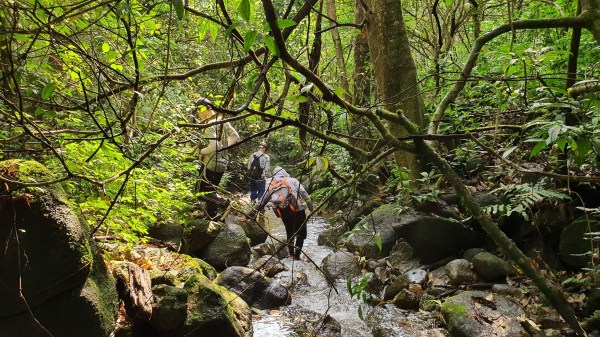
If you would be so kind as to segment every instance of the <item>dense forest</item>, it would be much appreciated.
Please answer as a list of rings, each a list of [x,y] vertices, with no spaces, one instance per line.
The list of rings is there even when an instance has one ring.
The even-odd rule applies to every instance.
[[[1,0],[0,5],[0,304],[0,336],[253,336],[269,336],[255,325],[275,311],[305,325],[275,332],[274,336],[597,336],[600,330],[600,248],[600,0],[406,0],[306,1],[240,0]],[[267,145],[271,168],[280,167],[299,180],[313,202],[306,210],[309,236],[301,261],[287,258],[286,237],[276,237],[282,221],[270,212],[258,213],[248,196],[248,159],[261,143]],[[213,141],[205,132],[215,126],[219,143],[226,124],[238,131],[239,139],[216,149],[230,157],[217,190],[227,203],[214,219],[197,183],[206,170],[201,151]],[[332,292],[348,294],[360,333],[350,333],[343,316],[302,303],[302,288],[321,277]],[[426,315],[416,320],[398,321],[407,311]],[[314,258],[319,246],[330,247],[326,257]],[[219,114],[215,120],[202,118],[205,109]],[[292,310],[296,297],[303,310]]]

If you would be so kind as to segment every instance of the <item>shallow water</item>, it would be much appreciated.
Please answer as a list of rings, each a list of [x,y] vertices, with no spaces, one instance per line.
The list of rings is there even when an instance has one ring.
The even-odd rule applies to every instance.
[[[308,285],[300,285],[295,287],[292,294],[292,303],[322,314],[328,314],[334,318],[341,324],[343,337],[371,337],[372,335],[369,328],[364,321],[360,320],[358,316],[358,306],[362,305],[365,311],[367,306],[355,298],[351,299],[346,287],[346,280],[336,280],[335,288],[328,284],[325,278],[315,265],[320,266],[323,259],[333,250],[329,247],[317,245],[318,234],[328,226],[323,218],[317,217],[309,220],[308,229],[308,234],[303,247],[304,254],[303,261],[293,261],[287,258],[282,261],[289,269],[286,273],[301,271],[308,275]],[[255,316],[254,327],[254,337],[283,336],[298,336],[286,328],[286,321],[275,310],[263,317]],[[266,225],[272,235],[278,238],[285,239],[285,230],[279,219],[267,217]]]

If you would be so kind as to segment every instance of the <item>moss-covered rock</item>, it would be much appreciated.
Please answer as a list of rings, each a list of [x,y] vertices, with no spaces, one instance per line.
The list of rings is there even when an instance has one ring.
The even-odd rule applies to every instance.
[[[184,324],[177,329],[175,336],[200,337],[209,336],[232,337],[247,337],[252,336],[251,312],[247,304],[235,294],[220,286],[213,283],[207,278],[201,275],[195,275],[186,282],[184,287],[188,292],[188,316]]]
[[[245,266],[250,262],[251,251],[249,241],[241,227],[235,224],[230,223],[223,226],[225,226],[211,243],[201,252],[200,257],[218,270],[223,270],[229,266]]]
[[[595,219],[590,219],[582,217],[564,228],[560,236],[559,251],[563,261],[569,266],[578,268],[588,266],[591,262],[591,246],[590,239],[584,234],[591,232],[597,232],[600,228],[600,222]]]
[[[472,263],[474,271],[484,280],[488,282],[503,280],[507,277],[511,270],[510,264],[506,261],[488,252],[482,252],[474,256]]]
[[[221,230],[223,225],[222,223],[212,221],[202,218],[194,218],[184,225],[183,231],[183,244],[182,248],[183,252],[191,254],[198,254],[211,242],[212,242]]]

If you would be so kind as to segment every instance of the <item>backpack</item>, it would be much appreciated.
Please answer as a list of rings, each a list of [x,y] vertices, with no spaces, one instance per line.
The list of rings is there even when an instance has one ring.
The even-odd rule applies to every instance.
[[[273,207],[275,212],[278,217],[281,217],[281,210],[288,208],[292,211],[296,212],[298,208],[298,201],[296,197],[291,192],[292,190],[286,178],[284,177],[277,181],[272,181],[270,185],[271,202],[273,203]]]
[[[248,176],[252,179],[256,180],[260,180],[262,177],[263,169],[260,164],[260,157],[262,157],[262,153],[260,156],[253,155],[253,160],[251,164],[248,172]]]

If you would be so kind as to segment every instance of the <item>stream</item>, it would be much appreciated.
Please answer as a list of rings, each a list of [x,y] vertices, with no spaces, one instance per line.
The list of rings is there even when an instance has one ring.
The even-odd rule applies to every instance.
[[[308,284],[297,285],[292,291],[292,306],[299,306],[323,314],[327,313],[340,323],[342,337],[365,337],[396,336],[419,337],[436,336],[427,330],[435,328],[435,321],[429,313],[400,310],[391,305],[371,307],[355,297],[351,298],[346,285],[346,280],[336,280],[335,285],[337,292],[328,284],[325,278],[315,265],[309,262],[307,256],[320,267],[322,261],[333,249],[327,246],[318,246],[317,241],[320,232],[328,227],[323,218],[317,217],[309,220],[308,229],[308,235],[303,248],[305,254],[304,261],[293,261],[286,258],[281,261],[290,269],[283,273],[304,272],[308,277]],[[272,310],[262,315],[255,315],[253,319],[254,337],[303,337],[292,330],[290,320],[278,310]],[[285,230],[280,220],[274,217],[267,216],[265,223],[267,230],[275,237],[285,240]],[[364,320],[359,319],[358,306],[362,307]],[[313,336],[328,336],[326,334],[319,333]]]

